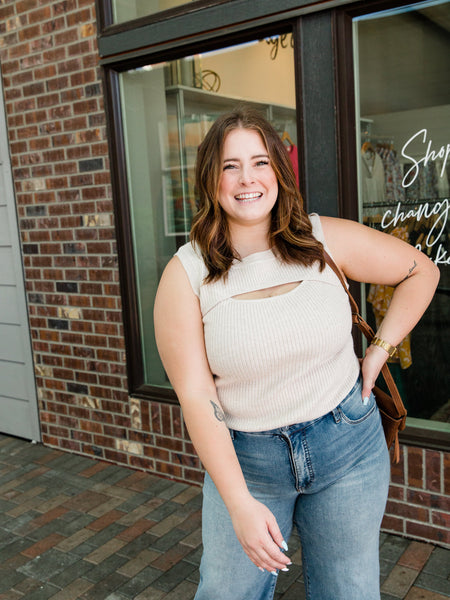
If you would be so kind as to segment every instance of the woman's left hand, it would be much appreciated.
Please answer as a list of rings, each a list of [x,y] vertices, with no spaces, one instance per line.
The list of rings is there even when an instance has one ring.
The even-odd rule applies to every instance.
[[[387,352],[382,348],[370,344],[367,349],[361,366],[363,380],[362,393],[362,398],[369,398],[378,376],[382,368],[388,357]]]

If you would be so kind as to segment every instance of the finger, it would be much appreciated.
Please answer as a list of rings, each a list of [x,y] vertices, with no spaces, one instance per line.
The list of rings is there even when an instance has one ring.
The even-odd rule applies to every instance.
[[[261,561],[262,566],[266,568],[271,571],[280,569],[285,570],[291,564],[291,560],[278,547],[272,540],[270,544],[262,546],[258,552],[258,556]]]
[[[364,377],[364,374],[363,376],[362,389],[361,393],[363,404],[366,404],[365,405],[369,403],[370,396],[375,383],[372,378]]]
[[[361,395],[363,404],[368,404],[372,390],[374,386],[374,382],[373,378],[368,376],[364,371],[364,366],[363,364],[362,375],[362,386]]]
[[[289,560],[286,564],[280,561],[273,558],[270,553],[261,548],[258,554],[258,558],[254,561],[257,566],[272,573],[276,573],[278,570],[289,571],[288,565],[292,564]]]
[[[271,572],[278,570],[286,569],[291,563],[290,559],[284,554],[281,551],[268,535],[267,539],[254,544],[243,546],[246,553],[255,565],[263,568]]]
[[[273,520],[268,522],[268,530],[270,535],[279,548],[281,548],[286,551],[288,551],[288,546],[280,530],[275,518]]]
[[[364,386],[362,390],[362,401],[364,405],[367,405],[369,403],[371,392],[371,388],[367,386]]]
[[[251,561],[260,571],[265,572],[265,569],[256,561],[249,555],[247,553],[247,555]]]
[[[292,564],[290,558],[283,553],[282,553],[280,549],[274,545],[273,547],[266,549],[268,555],[271,563],[276,569],[284,569],[291,564]]]

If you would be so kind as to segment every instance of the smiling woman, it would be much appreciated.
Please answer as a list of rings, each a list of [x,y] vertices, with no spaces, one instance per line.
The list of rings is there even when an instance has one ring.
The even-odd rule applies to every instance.
[[[217,280],[228,272],[234,261],[252,253],[275,247],[286,262],[296,261],[307,266],[318,260],[322,269],[324,264],[320,243],[313,237],[311,223],[302,209],[302,202],[288,150],[275,130],[259,111],[241,105],[233,111],[218,118],[199,147],[196,171],[196,186],[198,193],[198,211],[193,220],[190,238],[199,247],[208,270],[205,281],[210,282]],[[245,198],[245,194],[251,194],[253,198]],[[248,148],[242,147],[243,143],[249,144]]]
[[[228,134],[225,140],[223,151],[223,171],[219,179],[218,201],[222,209],[226,214],[228,222],[234,241],[234,248],[241,258],[246,255],[247,237],[247,227],[259,224],[266,230],[271,219],[271,212],[277,199],[278,187],[276,175],[271,165],[267,149],[261,136],[257,131],[242,129],[236,129]],[[267,239],[263,246],[258,250],[268,250]]]
[[[402,242],[358,223],[306,214],[286,147],[273,127],[256,110],[240,107],[216,119],[199,148],[196,172],[199,210],[193,221],[190,241],[181,247],[164,270],[155,301],[155,332],[160,355],[179,400],[190,437],[206,471],[203,499],[203,552],[196,600],[271,600],[279,570],[289,570],[288,541],[294,524],[300,533],[308,597],[342,600],[379,600],[379,531],[389,486],[389,456],[372,388],[393,347],[417,323],[431,299],[439,277],[438,269],[422,253]],[[323,263],[326,249],[344,274],[357,281],[373,281],[396,286],[392,305],[376,334],[382,344],[370,344],[360,365],[354,351],[351,310],[346,293],[334,271]],[[371,510],[355,511],[355,494],[358,506],[365,507],[370,502]]]

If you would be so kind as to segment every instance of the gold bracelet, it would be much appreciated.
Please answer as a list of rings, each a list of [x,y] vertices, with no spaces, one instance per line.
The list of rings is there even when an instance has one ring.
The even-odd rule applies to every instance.
[[[397,347],[392,345],[376,336],[372,339],[371,344],[378,346],[384,349],[388,354],[391,359],[395,354],[397,350]]]

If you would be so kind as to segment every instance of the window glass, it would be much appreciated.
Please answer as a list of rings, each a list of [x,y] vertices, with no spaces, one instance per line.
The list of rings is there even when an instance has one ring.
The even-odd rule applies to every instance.
[[[437,293],[422,320],[408,337],[400,344],[398,355],[391,361],[390,366],[410,416],[409,423],[450,432],[449,370],[448,366],[450,299],[449,199],[450,159],[450,6],[448,2],[425,2],[389,12],[367,15],[354,21],[355,66],[358,127],[358,157],[360,218],[365,224],[401,238],[426,253],[440,268],[441,278]],[[391,287],[370,285],[364,290],[368,317],[374,326],[383,318],[393,291]]]
[[[285,141],[296,165],[296,123],[293,49],[291,33],[264,40],[255,41],[209,53],[191,56],[175,61],[144,66],[121,74],[120,82],[134,254],[145,378],[146,384],[168,388],[168,382],[159,359],[154,338],[152,314],[154,299],[159,279],[166,264],[180,246],[188,241],[191,220],[196,208],[194,189],[194,165],[198,146],[214,120],[222,113],[230,110],[243,101],[257,107],[272,123]]]
[[[115,23],[119,23],[167,10],[176,7],[196,1],[194,0],[112,0],[113,22]]]

